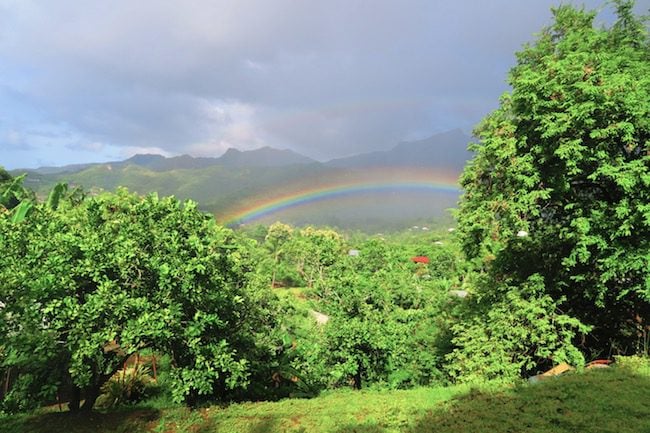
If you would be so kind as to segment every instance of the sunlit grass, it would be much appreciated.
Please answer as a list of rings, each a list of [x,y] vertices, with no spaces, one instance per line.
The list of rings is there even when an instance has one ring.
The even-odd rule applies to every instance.
[[[634,361],[621,367],[570,374],[535,384],[522,383],[516,386],[486,386],[479,388],[459,386],[390,391],[384,390],[342,390],[329,392],[312,399],[288,399],[276,402],[241,403],[190,410],[184,407],[143,404],[134,408],[102,414],[72,416],[66,413],[42,413],[5,418],[0,425],[0,431],[18,433],[79,433],[83,432],[112,433],[130,432],[201,433],[312,432],[316,433],[377,432],[439,433],[478,432],[502,433],[509,432],[581,432],[641,433],[650,431],[650,364],[646,361]]]

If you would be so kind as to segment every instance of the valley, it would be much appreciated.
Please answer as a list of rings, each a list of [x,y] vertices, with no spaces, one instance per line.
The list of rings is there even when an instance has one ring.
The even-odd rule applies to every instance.
[[[200,209],[214,214],[219,222],[233,226],[252,223],[270,223],[279,220],[298,225],[327,225],[370,232],[387,229],[401,229],[407,226],[435,221],[449,222],[449,209],[455,207],[460,192],[457,181],[463,166],[472,155],[466,150],[470,138],[457,129],[416,142],[402,143],[388,151],[363,154],[321,163],[289,151],[266,148],[250,151],[229,151],[219,158],[194,158],[187,155],[169,158],[158,155],[137,155],[124,161],[87,165],[12,171],[14,175],[28,173],[24,183],[43,197],[57,182],[65,182],[92,192],[113,191],[120,185],[140,194],[156,192],[162,196],[173,195],[181,200],[191,199],[199,203]]]

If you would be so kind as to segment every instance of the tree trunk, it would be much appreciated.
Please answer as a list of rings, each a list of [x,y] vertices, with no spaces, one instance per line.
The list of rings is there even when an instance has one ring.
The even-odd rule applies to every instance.
[[[101,388],[122,366],[126,371],[126,362],[130,356],[125,354],[123,357],[116,362],[112,370],[107,374],[101,374],[95,378],[89,386],[84,389],[84,403],[80,410],[84,412],[88,412],[92,410],[96,401],[101,394]],[[77,401],[76,405],[78,411],[79,409],[79,397],[77,397]],[[78,387],[76,392],[78,396],[80,393]]]
[[[276,270],[274,267],[272,275],[271,289],[275,288],[276,280]]]
[[[11,377],[11,367],[8,367],[7,370],[4,383],[2,397],[3,398],[8,394],[10,381]]]
[[[193,389],[191,389],[185,398],[185,402],[189,408],[194,409],[198,406],[199,402],[199,396],[197,391]]]
[[[68,404],[68,409],[69,407],[70,412],[78,412],[80,407],[80,400],[81,392],[80,388],[74,385],[72,385],[71,389],[70,400]]]
[[[362,375],[361,368],[359,367],[354,375],[354,389],[359,390],[361,389],[362,383]]]
[[[81,411],[86,412],[91,411],[96,401],[100,394],[100,386],[96,385],[91,387],[86,388],[85,393],[85,400],[83,406],[81,407]]]
[[[272,277],[271,289],[275,288],[276,276],[277,268],[279,259],[279,255],[277,252],[274,257],[274,263]]]

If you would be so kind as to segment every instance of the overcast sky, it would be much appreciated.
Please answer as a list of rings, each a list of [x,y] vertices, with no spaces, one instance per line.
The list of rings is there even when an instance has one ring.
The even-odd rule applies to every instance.
[[[469,132],[484,115],[497,106],[499,94],[507,90],[506,73],[514,63],[514,52],[551,21],[550,7],[558,1],[542,0],[408,0],[229,0],[164,0],[58,1],[0,0],[0,165],[11,168],[123,159],[136,153],[189,154],[196,156],[220,156],[229,146],[244,150],[266,145],[291,149],[320,160],[391,147],[400,141],[418,139],[457,127]],[[583,2],[590,9],[603,9],[604,1],[589,1]],[[648,11],[650,0],[637,1],[638,12]],[[597,21],[611,21],[611,11],[603,11]]]

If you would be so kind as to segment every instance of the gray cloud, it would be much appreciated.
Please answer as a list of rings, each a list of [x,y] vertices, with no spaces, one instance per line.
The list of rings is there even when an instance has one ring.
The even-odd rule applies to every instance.
[[[388,147],[401,140],[419,138],[457,126],[468,130],[498,103],[498,96],[506,89],[505,76],[514,61],[514,53],[550,20],[551,0],[524,2],[514,0],[468,1],[351,1],[347,0],[313,1],[281,0],[269,2],[259,0],[163,2],[150,0],[99,2],[0,1],[0,103],[13,108],[13,114],[0,123],[0,139],[11,131],[29,139],[26,131],[39,124],[54,125],[60,135],[50,146],[64,144],[62,129],[74,137],[64,147],[92,151],[99,159],[145,149],[156,149],[172,154],[220,155],[228,146],[243,149],[266,145],[293,149],[319,159]],[[0,142],[10,159],[6,165],[14,164],[7,140]],[[53,163],[78,162],[58,159],[52,153]],[[647,9],[647,0],[638,2],[639,10]],[[589,8],[598,7],[599,1],[586,1]]]

